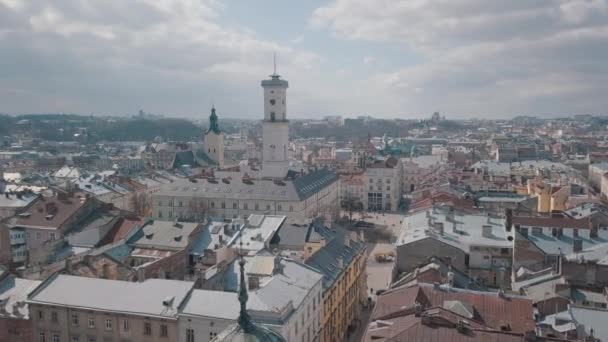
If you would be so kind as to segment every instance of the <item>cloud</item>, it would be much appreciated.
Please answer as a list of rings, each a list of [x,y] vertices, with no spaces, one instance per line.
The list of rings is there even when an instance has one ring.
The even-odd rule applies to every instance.
[[[272,55],[276,52],[281,58],[280,68],[294,76],[305,75],[318,68],[322,58],[315,53],[259,38],[252,30],[231,28],[221,24],[220,15],[226,9],[219,2],[212,0],[143,0],[131,1],[113,0],[49,1],[35,0],[25,2],[14,0],[0,0],[0,45],[3,51],[0,68],[7,71],[0,80],[0,112],[52,112],[57,111],[112,114],[133,113],[140,108],[150,111],[182,115],[191,115],[205,112],[213,99],[223,112],[237,117],[262,112],[258,81],[272,71]]]
[[[372,2],[361,0],[337,0],[315,10],[310,21],[314,27],[327,30],[338,39],[362,42],[385,42],[420,56],[420,62],[413,65],[397,66],[388,71],[378,72],[373,76],[374,82],[401,99],[401,106],[416,111],[432,112],[439,107],[444,111],[472,115],[514,115],[519,113],[568,115],[582,111],[604,115],[608,101],[604,95],[608,89],[608,68],[604,62],[608,56],[608,6],[605,0],[578,0],[502,1],[474,0],[452,1],[411,0],[405,1],[381,0]],[[415,89],[424,89],[424,94],[416,93]]]
[[[363,64],[367,65],[371,65],[375,63],[376,61],[376,59],[374,57],[370,56],[365,56],[363,59]]]

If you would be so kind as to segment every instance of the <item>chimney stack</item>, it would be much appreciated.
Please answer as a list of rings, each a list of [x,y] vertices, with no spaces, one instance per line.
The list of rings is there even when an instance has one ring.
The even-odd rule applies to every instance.
[[[444,224],[441,222],[435,222],[434,226],[436,231],[439,235],[443,235],[444,233]]]
[[[582,247],[583,243],[582,239],[578,238],[574,238],[576,239],[573,239],[573,251],[574,253],[578,253],[582,251]]]
[[[492,236],[492,226],[488,225],[483,225],[482,228],[482,236],[486,238],[491,238]]]

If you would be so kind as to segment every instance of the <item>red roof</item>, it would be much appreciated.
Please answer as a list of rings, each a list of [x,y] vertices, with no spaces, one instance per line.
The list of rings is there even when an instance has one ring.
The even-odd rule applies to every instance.
[[[141,219],[121,218],[101,241],[100,246],[117,242],[127,237],[130,232],[135,229],[141,225],[143,221]]]
[[[445,301],[459,301],[473,306],[475,314],[470,321],[475,322],[487,328],[500,330],[502,326],[509,325],[511,332],[524,333],[534,328],[532,300],[520,297],[500,296],[495,293],[453,289],[449,290],[443,289],[435,289],[433,285],[422,284],[411,288],[404,287],[391,290],[379,296],[376,306],[372,315],[372,320],[385,319],[392,316],[398,316],[406,310],[412,310],[417,302],[426,308],[434,308],[443,307]]]

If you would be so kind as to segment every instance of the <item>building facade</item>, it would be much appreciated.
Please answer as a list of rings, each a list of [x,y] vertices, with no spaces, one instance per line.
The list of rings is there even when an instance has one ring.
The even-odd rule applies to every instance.
[[[360,236],[338,227],[327,228],[321,220],[317,220],[310,225],[306,240],[304,255],[306,264],[314,268],[323,274],[323,314],[319,341],[323,342],[344,341],[355,328],[361,316],[361,311],[367,300],[366,245]]]

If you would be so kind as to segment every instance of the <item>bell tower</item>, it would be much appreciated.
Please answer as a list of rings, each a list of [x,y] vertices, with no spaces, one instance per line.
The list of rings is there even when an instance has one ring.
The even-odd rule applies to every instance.
[[[224,149],[223,132],[219,129],[218,118],[214,106],[212,106],[211,113],[209,120],[209,129],[205,132],[204,137],[204,151],[210,159],[212,159],[220,168],[224,166]]]
[[[289,139],[289,128],[288,121],[286,117],[286,91],[288,87],[288,82],[280,78],[276,71],[276,59],[275,57],[274,70],[269,79],[260,81],[264,92],[263,142],[262,163],[262,173],[263,177],[274,178],[284,178],[287,174],[289,167],[289,161],[287,155]]]

